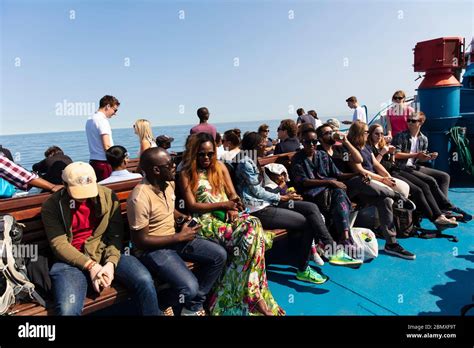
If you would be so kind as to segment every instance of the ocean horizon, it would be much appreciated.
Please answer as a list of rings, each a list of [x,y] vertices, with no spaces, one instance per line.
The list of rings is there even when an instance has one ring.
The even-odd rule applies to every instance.
[[[45,150],[49,147],[53,145],[59,146],[64,152],[75,161],[89,162],[89,152],[85,130],[76,130],[78,131],[18,134],[0,136],[0,144],[11,151],[15,161],[26,169],[31,170],[33,165],[43,159]],[[270,138],[276,138],[277,134],[277,128],[282,119],[273,119],[271,120],[245,121],[241,122],[236,121],[232,122],[211,123],[217,127],[217,131],[221,133],[233,128],[239,128],[244,133],[248,131],[257,131],[259,126],[264,123],[268,124],[270,128]],[[177,125],[157,126],[152,128],[154,136],[165,134],[174,138],[170,151],[183,152],[186,138],[189,134],[190,128],[196,124],[190,124],[188,125]],[[127,148],[131,158],[138,157],[139,147],[138,137],[135,135],[132,127],[126,128],[113,128],[113,119],[111,123],[114,145],[121,145]],[[332,118],[328,117],[322,121]],[[340,117],[332,117],[340,119]]]

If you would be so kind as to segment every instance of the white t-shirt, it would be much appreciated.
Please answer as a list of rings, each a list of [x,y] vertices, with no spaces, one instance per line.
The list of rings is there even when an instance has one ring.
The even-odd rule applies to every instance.
[[[219,145],[221,146],[217,147],[217,159],[220,160],[221,160],[222,156],[226,151],[223,146],[224,145]]]
[[[108,120],[104,113],[100,112],[96,112],[92,117],[87,120],[86,125],[86,132],[91,160],[95,160],[106,161],[106,157],[105,152],[103,147],[101,135],[108,134],[110,138],[110,146],[114,145],[112,137],[112,133],[110,125]]]
[[[367,118],[364,107],[358,106],[354,111],[353,118],[353,122],[359,120],[363,122],[367,123]]]
[[[112,171],[111,176],[103,180],[98,182],[98,184],[102,184],[101,185],[128,180],[136,179],[138,178],[142,178],[142,176],[138,173],[132,173],[125,169],[124,170]]]
[[[323,124],[321,120],[319,119],[315,119],[315,129],[316,129],[322,125]]]
[[[411,144],[410,153],[417,153],[418,151],[418,137],[411,137]],[[409,166],[414,166],[414,158],[409,158],[406,165]]]
[[[235,157],[239,154],[240,150],[239,148],[234,148],[236,149],[225,151],[221,156],[221,161],[226,162],[232,162]]]

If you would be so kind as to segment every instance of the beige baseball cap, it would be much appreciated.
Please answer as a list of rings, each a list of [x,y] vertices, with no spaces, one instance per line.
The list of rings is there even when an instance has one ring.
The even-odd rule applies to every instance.
[[[93,167],[89,164],[82,162],[73,162],[65,167],[62,173],[62,179],[67,185],[67,189],[70,196],[75,199],[85,199],[95,197],[98,195],[98,190],[97,179]]]

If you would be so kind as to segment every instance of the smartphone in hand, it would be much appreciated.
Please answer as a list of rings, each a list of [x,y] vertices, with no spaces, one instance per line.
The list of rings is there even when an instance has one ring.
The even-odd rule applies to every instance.
[[[194,217],[188,224],[187,226],[191,228],[196,226],[197,224],[198,226],[198,222]]]

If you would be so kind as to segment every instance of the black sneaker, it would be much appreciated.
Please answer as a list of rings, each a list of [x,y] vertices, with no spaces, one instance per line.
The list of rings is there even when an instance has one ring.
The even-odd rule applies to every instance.
[[[454,207],[452,210],[453,212],[458,213],[462,215],[463,215],[463,220],[467,222],[472,220],[472,215],[466,212],[460,208],[458,207]]]
[[[396,243],[392,244],[386,244],[384,250],[389,254],[393,255],[409,260],[414,260],[416,259],[416,255],[404,249],[400,244]]]

